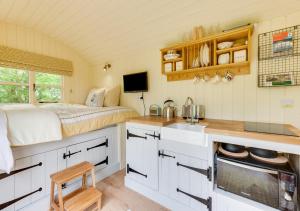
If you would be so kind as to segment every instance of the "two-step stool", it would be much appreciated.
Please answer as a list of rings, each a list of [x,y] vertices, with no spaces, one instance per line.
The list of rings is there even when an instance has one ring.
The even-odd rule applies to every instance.
[[[96,204],[94,211],[100,211],[101,207],[101,199],[102,193],[96,189],[95,182],[95,174],[94,165],[88,162],[83,162],[66,169],[51,175],[51,181],[50,204],[50,210],[61,211],[82,211],[90,207],[95,204]],[[76,190],[65,196],[62,195],[62,187],[64,183],[68,182],[77,178],[82,176],[82,187]],[[92,179],[92,186],[90,187],[87,186],[87,175],[90,171]],[[55,185],[57,186],[57,190],[58,196],[56,201],[54,194]]]

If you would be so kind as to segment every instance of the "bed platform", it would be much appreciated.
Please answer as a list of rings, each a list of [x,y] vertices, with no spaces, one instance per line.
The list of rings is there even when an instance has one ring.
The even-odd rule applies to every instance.
[[[15,168],[10,174],[0,173],[0,189],[7,194],[0,194],[0,210],[9,211],[13,211],[20,210],[24,211],[43,210],[49,210],[50,175],[65,168],[84,161],[88,161],[94,164],[96,168],[96,180],[98,181],[120,170],[120,134],[123,124],[118,124],[102,129],[66,138],[60,141],[46,143],[19,147],[13,147],[13,153],[15,161]],[[81,184],[79,180],[75,180],[77,181],[65,184],[63,192],[66,194],[78,188]]]

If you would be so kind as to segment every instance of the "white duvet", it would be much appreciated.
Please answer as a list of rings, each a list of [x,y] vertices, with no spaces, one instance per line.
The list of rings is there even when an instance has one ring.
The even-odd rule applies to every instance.
[[[19,104],[15,105],[0,105],[0,171],[3,170],[9,172],[13,166],[13,160],[11,146],[21,146],[37,144],[54,141],[59,141],[63,139],[63,125],[65,129],[70,125],[71,131],[75,131],[72,124],[68,124],[66,123],[79,123],[83,120],[91,119],[98,123],[104,123],[102,124],[84,124],[83,126],[79,127],[75,124],[76,128],[81,131],[87,132],[93,130],[95,130],[113,123],[117,123],[123,121],[128,117],[135,114],[133,110],[126,108],[119,107],[109,108],[91,108],[86,106],[78,105],[59,104],[53,105],[38,106],[27,104]],[[84,129],[88,128],[86,131],[82,129],[84,125],[88,125]],[[102,121],[100,117],[108,117]],[[90,125],[96,126],[90,129]],[[117,114],[109,116],[110,113]]]
[[[8,129],[8,138],[12,146],[17,146],[28,145],[47,142],[51,141],[62,140],[61,123],[57,115],[53,112],[42,109],[35,107],[29,107],[27,108],[18,108],[5,110],[6,115],[7,119]]]
[[[11,169],[13,168],[14,162],[14,161],[11,148],[10,147],[10,143],[7,136],[7,120],[6,115],[4,111],[0,110],[0,152],[0,169],[1,171],[5,171],[6,173],[10,173]]]

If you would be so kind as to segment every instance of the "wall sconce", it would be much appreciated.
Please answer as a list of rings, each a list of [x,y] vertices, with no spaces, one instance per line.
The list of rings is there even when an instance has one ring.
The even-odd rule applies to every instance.
[[[110,67],[111,69],[111,64],[107,63],[106,63],[103,69],[105,72],[109,70]]]

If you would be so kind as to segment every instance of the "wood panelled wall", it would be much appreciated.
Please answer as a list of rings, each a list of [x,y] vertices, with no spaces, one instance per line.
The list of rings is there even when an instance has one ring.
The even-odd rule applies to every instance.
[[[122,84],[122,74],[147,70],[149,74],[149,92],[145,93],[146,106],[148,109],[150,104],[158,104],[162,106],[163,101],[168,98],[174,99],[178,106],[179,114],[180,115],[181,106],[184,104],[186,97],[191,96],[197,103],[206,105],[206,117],[209,118],[235,120],[262,121],[267,122],[290,123],[300,128],[300,87],[257,88],[257,34],[289,26],[300,24],[300,12],[287,16],[256,23],[253,36],[253,43],[251,69],[251,74],[249,75],[235,77],[233,81],[229,83],[225,83],[213,84],[209,82],[205,83],[193,84],[192,80],[188,81],[167,82],[165,76],[161,75],[160,68],[160,55],[159,49],[164,46],[159,37],[152,37],[156,40],[156,44],[145,45],[139,51],[131,52],[127,52],[123,57],[112,62],[112,69],[107,72],[102,72],[103,65],[95,66],[94,70],[95,85],[102,86],[111,86],[115,84]],[[142,113],[143,108],[142,103],[138,100],[139,94],[122,94],[121,102],[124,105],[133,107]],[[293,102],[293,107],[287,107],[283,106],[283,102],[287,100]]]
[[[163,101],[168,98],[175,99],[180,116],[181,107],[184,103],[187,96],[191,96],[197,103],[206,105],[206,117],[209,118],[235,120],[257,121],[286,123],[291,123],[300,129],[300,86],[292,87],[257,88],[257,34],[294,25],[300,24],[300,12],[297,13],[271,20],[269,20],[255,24],[255,30],[253,36],[253,42],[251,70],[251,74],[237,77],[230,83],[210,84],[212,83],[198,84],[194,85],[191,80],[185,81],[167,82],[166,77],[161,75],[160,64],[160,54],[159,49],[165,45],[160,39],[160,37],[151,37],[157,41],[155,45],[152,40],[151,45],[144,44],[142,48],[138,51],[124,53],[121,58],[111,61],[112,66],[111,70],[107,72],[103,72],[103,65],[94,66],[94,82],[95,86],[112,86],[118,84],[122,84],[122,75],[129,73],[147,70],[149,74],[149,92],[145,93],[145,97],[147,112],[150,104],[158,104],[162,106]],[[142,102],[139,100],[140,94],[126,94],[122,93],[121,100],[122,105],[133,107],[142,114],[143,110]],[[300,176],[300,158],[298,156],[293,159]],[[294,102],[292,107],[284,107],[281,102],[286,100],[290,100]]]
[[[17,25],[8,23],[0,22],[0,45],[3,45],[24,50],[42,54],[65,59],[72,61],[74,66],[74,73],[72,77],[66,76],[64,78],[64,98],[65,102],[83,103],[87,94],[89,90],[92,86],[91,79],[91,67],[89,63],[83,59],[80,55],[69,48],[62,43],[46,35],[33,30],[29,28],[22,27]]]

